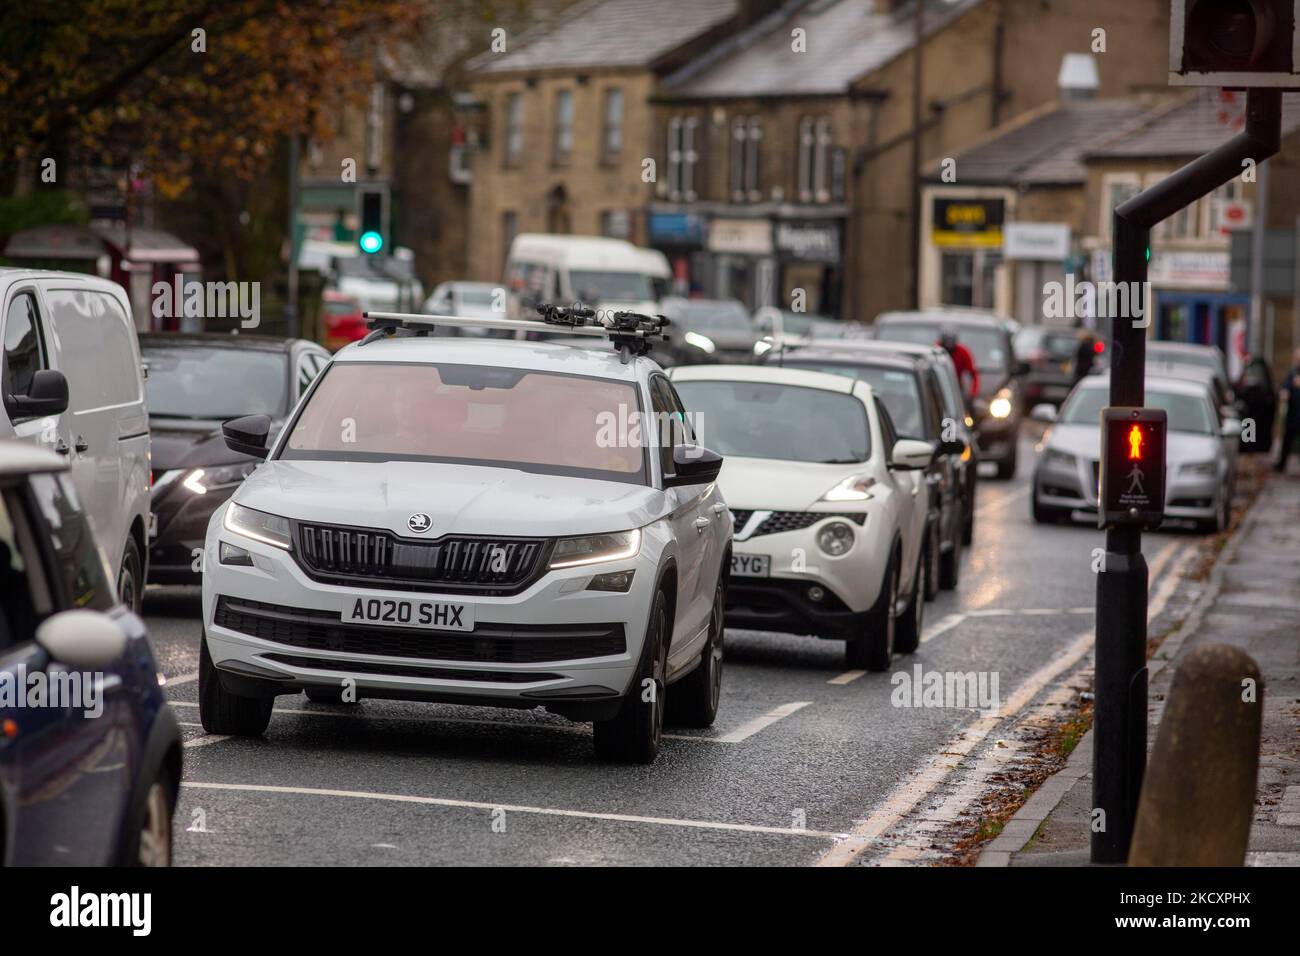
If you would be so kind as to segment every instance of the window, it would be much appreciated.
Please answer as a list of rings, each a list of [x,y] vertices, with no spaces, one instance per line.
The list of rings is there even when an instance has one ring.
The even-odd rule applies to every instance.
[[[11,301],[4,327],[4,347],[3,390],[5,394],[20,395],[28,394],[35,373],[48,367],[46,363],[35,301],[31,293],[24,292],[17,295]]]
[[[656,428],[673,421],[672,416],[674,409],[666,387],[666,380],[659,376],[655,376],[651,384],[651,398],[653,417]],[[657,452],[660,458],[661,473],[664,479],[675,474],[674,448],[676,436],[657,432]]]
[[[50,612],[48,599],[42,600],[40,593],[40,570],[36,555],[36,541],[29,528],[19,495],[12,492],[4,492],[0,497],[0,657],[12,649],[33,640],[39,617]]]
[[[162,344],[148,347],[146,354],[150,372],[147,385],[150,416],[180,420],[226,419],[252,414],[265,414],[275,417],[285,415],[291,406],[286,389],[287,362],[283,352],[258,349]]]
[[[512,210],[502,212],[501,226],[502,230],[502,263],[508,263],[511,246],[518,232],[518,213]]]
[[[1103,241],[1110,242],[1114,209],[1142,191],[1141,183],[1136,174],[1112,174],[1104,177],[1102,185],[1102,199],[1101,218],[1098,232]]]
[[[319,373],[323,363],[319,361],[320,357],[313,353],[305,353],[298,359],[297,382],[297,395],[300,396],[305,393],[311,383]]]
[[[625,210],[603,210],[600,214],[600,234],[606,237],[622,239],[628,239],[630,231],[630,223],[628,215]]]
[[[801,202],[811,202],[813,194],[813,155],[815,142],[814,121],[811,117],[803,117],[799,125],[798,162],[798,197]]]
[[[735,202],[758,202],[762,197],[759,163],[762,134],[761,119],[757,116],[733,118],[730,165],[731,198]]]
[[[832,197],[830,162],[832,139],[830,121],[825,117],[803,117],[799,125],[798,164],[798,197],[801,202],[828,202]]]
[[[76,343],[62,352],[63,371],[68,379],[72,403],[79,411],[136,401],[141,397],[141,374],[135,347],[134,327],[117,300],[108,294],[95,291],[61,289],[46,291],[54,333],[62,343]]]
[[[620,88],[609,88],[604,93],[604,131],[603,136],[604,156],[607,161],[616,157],[621,153],[623,145],[623,94]]]
[[[522,154],[523,138],[522,115],[522,95],[518,93],[511,93],[506,96],[505,104],[504,161],[505,166],[518,166]]]
[[[668,193],[670,200],[691,202],[697,198],[697,180],[696,171],[699,158],[697,147],[698,121],[696,117],[677,117],[670,118],[668,130]]]
[[[106,611],[119,603],[106,560],[93,539],[89,523],[79,505],[73,487],[65,475],[39,474],[29,477],[30,485],[45,519],[49,532],[49,538],[66,591],[66,599],[72,607]]]
[[[556,92],[555,109],[554,150],[554,163],[559,164],[567,164],[571,158],[573,143],[573,93],[568,90],[560,90]]]

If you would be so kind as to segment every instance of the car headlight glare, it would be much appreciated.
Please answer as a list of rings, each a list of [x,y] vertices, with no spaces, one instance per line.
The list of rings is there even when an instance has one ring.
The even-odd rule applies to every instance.
[[[557,540],[551,559],[550,569],[567,568],[630,558],[638,555],[641,541],[641,530],[635,529],[629,531],[564,538]]]
[[[841,521],[833,521],[824,526],[818,533],[817,540],[819,548],[828,555],[834,557],[840,556],[848,552],[853,545],[855,537],[853,529],[848,523]]]
[[[693,331],[686,331],[683,337],[686,344],[691,345],[703,351],[708,354],[714,353],[716,349],[715,343],[709,337]]]
[[[224,528],[234,533],[287,550],[291,547],[291,531],[288,519],[245,507],[232,502],[227,509],[223,521]]]
[[[205,494],[212,489],[238,485],[256,467],[256,463],[244,463],[208,468],[196,468],[186,473],[181,483],[184,488],[195,494]]]
[[[872,495],[870,490],[875,483],[875,479],[868,475],[854,475],[840,482],[826,492],[820,500],[829,502],[852,501],[861,501],[870,499]]]
[[[998,419],[1006,419],[1011,415],[1012,409],[1012,404],[1009,398],[1000,394],[989,403],[988,411],[991,416]]]

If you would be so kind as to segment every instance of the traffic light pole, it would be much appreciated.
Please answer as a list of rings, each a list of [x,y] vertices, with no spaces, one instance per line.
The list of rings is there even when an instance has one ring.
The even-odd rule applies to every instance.
[[[1112,525],[1107,528],[1105,563],[1098,574],[1096,615],[1093,815],[1091,858],[1093,863],[1123,863],[1127,861],[1146,758],[1147,724],[1147,677],[1146,662],[1148,570],[1141,549],[1141,526]],[[1146,340],[1150,303],[1146,302],[1147,252],[1151,227],[1244,172],[1250,159],[1257,165],[1280,150],[1281,91],[1273,89],[1251,89],[1248,94],[1245,131],[1115,209],[1113,221],[1113,279],[1119,289],[1129,289],[1130,316],[1112,316],[1110,405],[1140,407],[1144,405]]]

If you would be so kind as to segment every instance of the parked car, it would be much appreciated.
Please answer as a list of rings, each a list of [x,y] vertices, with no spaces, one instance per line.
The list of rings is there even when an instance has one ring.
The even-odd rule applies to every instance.
[[[147,530],[149,521],[150,441],[141,358],[129,302],[121,285],[85,274],[0,268],[0,321],[5,358],[0,374],[3,411],[0,415],[0,439],[14,438],[45,446],[66,459],[80,499],[115,572],[117,585],[126,605],[139,612],[147,569]]]
[[[732,626],[845,640],[847,665],[878,671],[888,669],[894,652],[911,653],[920,644],[929,560],[927,530],[930,488],[923,477],[935,451],[928,442],[898,437],[886,407],[864,380],[819,372],[762,366],[700,366],[674,368],[669,372],[690,414],[697,416],[700,440],[722,451],[725,460],[719,482],[736,524],[725,617]]]
[[[691,299],[672,297],[662,302],[662,312],[672,323],[665,331],[668,339],[657,354],[663,366],[713,363],[735,364],[753,362],[759,337],[743,304],[736,300]]]
[[[259,459],[230,450],[219,429],[223,420],[256,414],[268,415],[276,433],[302,394],[330,360],[330,353],[313,342],[244,335],[147,333],[140,336],[141,349],[148,368],[149,419],[153,437],[149,582],[161,584],[200,584],[200,559],[210,517],[259,463]]]
[[[930,490],[930,513],[927,537],[929,600],[941,589],[955,589],[960,578],[960,561],[965,532],[973,530],[976,462],[971,449],[973,438],[964,423],[965,414],[956,395],[944,395],[945,366],[951,371],[951,361],[941,348],[890,342],[866,341],[788,349],[773,359],[770,352],[766,364],[845,375],[867,382],[886,408],[900,437],[928,442],[936,452],[924,475]]]
[[[1058,406],[1068,395],[1074,383],[1076,354],[1079,346],[1079,330],[1041,326],[1024,326],[1016,334],[1012,343],[1016,361],[1027,367],[1023,376],[1021,394],[1022,408],[1027,410],[1040,403],[1050,403]]]
[[[659,301],[666,295],[671,273],[667,257],[660,251],[640,248],[624,240],[602,237],[524,233],[513,238],[507,259],[505,280],[508,318],[533,319],[536,305],[542,302],[561,303],[580,301],[588,306],[609,310],[628,310],[644,313],[657,313]]]
[[[222,428],[232,450],[267,460],[214,512],[207,532],[199,674],[199,718],[210,733],[256,736],[266,731],[275,695],[305,691],[311,700],[340,701],[347,685],[356,695],[548,710],[593,724],[596,753],[603,759],[650,763],[658,752],[664,720],[703,728],[716,718],[722,679],[722,613],[732,529],[716,481],[721,459],[671,426],[686,421],[682,404],[662,371],[650,357],[540,342],[394,335],[343,349],[317,379],[274,443],[269,414],[233,419]]]
[[[961,344],[970,351],[979,374],[979,394],[970,402],[981,460],[994,462],[998,479],[1014,478],[1017,467],[1019,436],[1022,419],[1021,378],[1029,369],[1015,359],[1012,344],[1013,326],[1008,320],[982,310],[953,308],[907,312],[887,312],[878,317],[873,326],[874,337],[881,340],[936,344],[945,330],[952,329]]]
[[[1146,348],[1146,361],[1148,374],[1180,374],[1180,369],[1189,368],[1196,369],[1211,383],[1218,403],[1225,411],[1233,409],[1235,398],[1222,352],[1215,346],[1157,341],[1148,341]]]
[[[1165,518],[1192,522],[1200,531],[1213,532],[1227,527],[1237,472],[1236,448],[1241,428],[1239,420],[1222,418],[1212,391],[1204,382],[1183,378],[1148,376],[1146,383],[1146,406],[1165,410],[1168,415]],[[1075,512],[1097,514],[1100,472],[1100,413],[1109,402],[1109,375],[1095,375],[1081,381],[1056,415],[1050,404],[1035,407],[1034,417],[1053,423],[1044,436],[1033,476],[1031,514],[1037,523],[1067,520]]]
[[[182,748],[177,722],[158,685],[157,666],[142,620],[120,600],[110,569],[80,503],[66,457],[26,442],[0,441],[0,684],[10,689],[0,700],[0,865],[170,865],[172,824],[181,774]],[[26,693],[37,674],[45,678],[46,696],[34,701]]]
[[[321,334],[322,344],[332,352],[364,337],[367,331],[362,305],[356,297],[332,290],[327,290],[322,293],[321,326]]]

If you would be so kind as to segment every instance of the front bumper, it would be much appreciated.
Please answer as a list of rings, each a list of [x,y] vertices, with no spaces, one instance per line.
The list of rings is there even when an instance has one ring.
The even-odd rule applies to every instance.
[[[986,415],[976,423],[976,438],[981,460],[997,461],[1010,458],[1015,455],[1020,426],[1020,418],[1016,413],[1004,419],[995,418],[990,415]]]
[[[521,593],[503,596],[402,591],[316,582],[306,575],[288,551],[224,530],[220,511],[214,516],[204,555],[203,618],[209,653],[229,690],[247,694],[291,693],[306,687],[336,687],[350,677],[360,697],[382,697],[520,707],[543,705],[559,713],[595,716],[612,715],[628,687],[639,660],[655,586],[657,565],[652,535],[644,535],[641,553],[634,558],[548,572]],[[343,623],[342,613],[359,598],[437,600],[473,606],[474,628],[468,632]],[[584,590],[595,574],[634,569],[633,583],[626,593]],[[253,555],[253,568],[219,564],[218,542],[232,543]]]
[[[204,548],[208,526],[212,515],[238,488],[235,484],[211,489],[205,494],[196,494],[175,481],[161,488],[156,487],[151,501],[152,525],[149,541],[149,583],[162,584],[199,585],[202,579],[199,560]]]
[[[1041,465],[1035,470],[1032,493],[1039,505],[1063,511],[1080,511],[1095,516],[1099,510],[1098,461],[1076,458],[1072,467],[1063,464]],[[1219,480],[1212,476],[1193,476],[1176,473],[1167,483],[1164,513],[1166,519],[1198,521],[1211,520],[1216,517],[1222,490]]]

